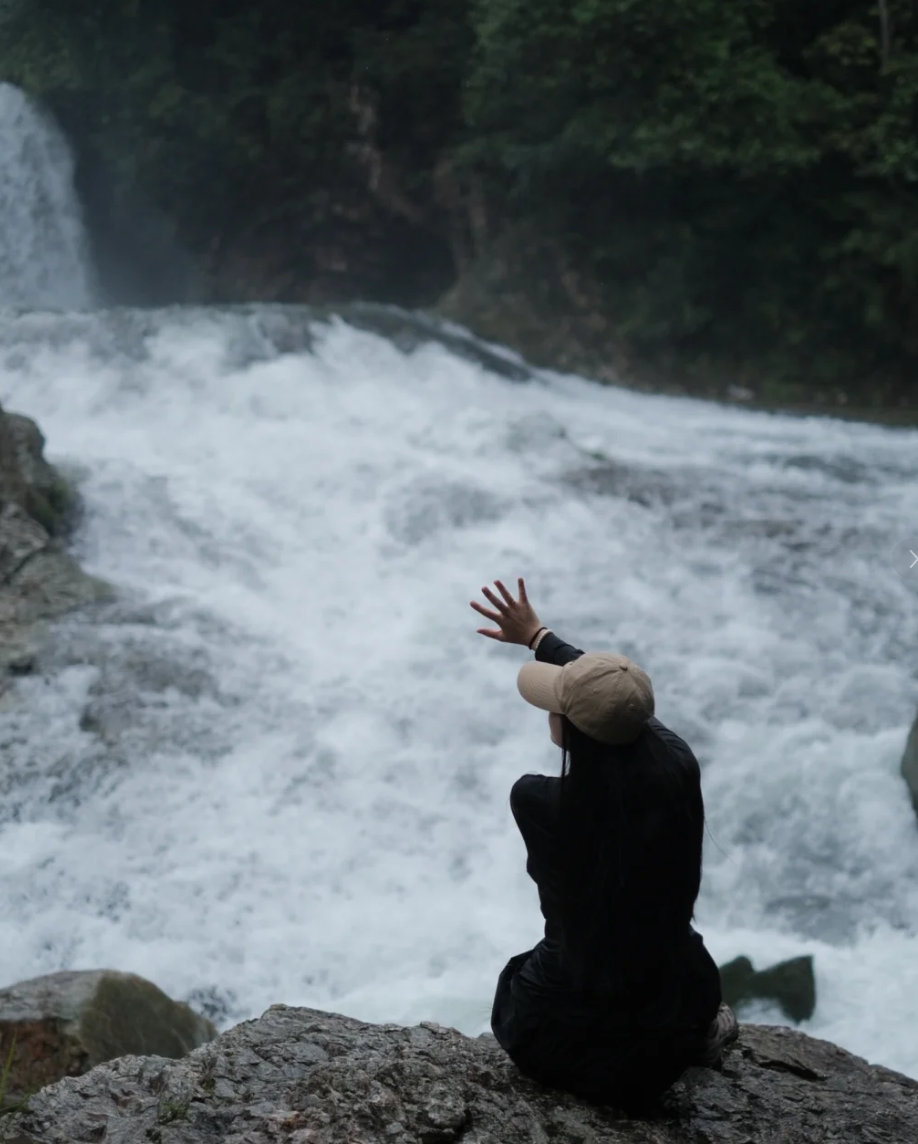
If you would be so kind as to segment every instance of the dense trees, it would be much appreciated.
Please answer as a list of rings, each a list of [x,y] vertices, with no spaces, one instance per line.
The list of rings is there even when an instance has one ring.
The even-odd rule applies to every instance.
[[[391,293],[400,300],[415,301],[445,288],[449,281],[448,242],[437,236],[430,188],[436,156],[458,130],[463,51],[472,41],[464,0],[336,0],[332,5],[310,0],[298,6],[275,0],[0,0],[0,76],[24,86],[48,102],[79,147],[83,173],[104,163],[107,174],[104,213],[117,220],[136,211],[138,194],[167,219],[180,244],[195,253],[207,290],[232,296],[246,289],[238,275],[263,274],[255,287],[294,297],[304,281],[340,279],[340,293]],[[400,293],[397,274],[415,269],[410,286]],[[373,182],[372,203],[363,192]]]
[[[543,212],[547,225],[577,249],[601,283],[620,332],[650,355],[666,351],[705,363],[711,355],[741,368],[753,361],[777,376],[810,376],[830,382],[869,374],[879,379],[910,368],[918,345],[918,198],[915,193],[918,174],[918,8],[908,0],[888,0],[879,7],[853,0],[838,0],[802,7],[791,0],[680,0],[546,0],[534,6],[518,0],[481,0],[477,13],[478,44],[466,104],[473,151],[520,209]]]
[[[635,360],[745,377],[902,387],[918,357],[918,8],[912,0],[827,0],[812,6],[789,0],[410,0],[338,0],[333,4],[235,0],[0,0],[0,75],[46,97],[84,151],[104,159],[116,188],[128,195],[139,187],[164,212],[182,243],[203,259],[231,235],[269,244],[281,234],[303,280],[322,272],[319,251],[333,233],[339,260],[348,260],[348,225],[365,251],[385,247],[387,227],[401,227],[398,258],[379,257],[377,271],[341,279],[341,289],[424,302],[450,284],[448,248],[481,264],[498,256],[522,268],[550,247],[549,265],[577,276],[567,304],[596,310],[603,330]],[[296,294],[289,274],[279,276],[278,293]],[[370,213],[359,205],[368,188],[375,205]]]

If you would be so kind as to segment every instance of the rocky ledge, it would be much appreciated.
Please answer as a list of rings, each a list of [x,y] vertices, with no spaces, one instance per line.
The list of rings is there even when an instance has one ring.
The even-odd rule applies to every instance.
[[[60,1080],[33,1096],[25,1109],[0,1120],[0,1140],[9,1144],[211,1144],[525,1144],[603,1144],[818,1144],[822,1141],[871,1144],[918,1140],[918,1082],[864,1061],[828,1043],[786,1028],[746,1025],[721,1070],[690,1069],[670,1091],[652,1116],[632,1118],[614,1109],[592,1106],[523,1078],[488,1035],[473,1040],[451,1029],[427,1023],[414,1027],[375,1025],[315,1010],[273,1006],[259,1019],[244,1023],[178,1061],[130,1055],[98,1066],[83,1077]]]

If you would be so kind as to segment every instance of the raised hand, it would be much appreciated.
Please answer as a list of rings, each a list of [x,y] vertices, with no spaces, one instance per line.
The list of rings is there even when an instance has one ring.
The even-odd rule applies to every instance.
[[[492,610],[475,601],[470,601],[470,606],[481,615],[497,624],[497,628],[477,628],[479,634],[498,641],[527,647],[543,625],[528,600],[523,578],[518,578],[519,599],[515,599],[500,580],[495,580],[495,586],[500,595],[496,595],[489,587],[482,587],[482,593],[492,606]]]

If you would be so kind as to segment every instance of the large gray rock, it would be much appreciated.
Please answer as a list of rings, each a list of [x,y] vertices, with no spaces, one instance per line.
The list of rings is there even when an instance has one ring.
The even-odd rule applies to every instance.
[[[6,413],[0,407],[0,694],[4,689],[5,674],[28,669],[40,631],[39,624],[69,610],[111,595],[106,585],[84,574],[59,541],[75,515],[76,499],[68,484],[43,457],[44,439],[35,423],[24,417]]]
[[[745,1026],[722,1071],[692,1068],[671,1091],[661,1112],[647,1118],[630,1118],[615,1109],[592,1106],[522,1078],[490,1036],[470,1040],[454,1030],[426,1023],[412,1028],[373,1025],[314,1010],[274,1006],[259,1020],[243,1023],[178,1063],[150,1057],[128,1057],[100,1066],[84,1077],[59,1082],[33,1097],[27,1109],[0,1121],[0,1141],[19,1144],[78,1144],[95,1140],[113,1144],[360,1144],[660,1144],[875,1144],[918,1140],[918,1082],[866,1062],[832,1045],[784,1028]]]
[[[182,1056],[217,1036],[215,1026],[182,1003],[174,1002],[154,984],[137,975],[107,970],[65,971],[31,979],[0,991],[0,1059],[13,1061],[6,1088],[5,1102],[14,1104],[24,1096],[64,1077],[81,1075],[100,1063],[128,1054],[150,1054],[170,1058]]]
[[[918,718],[917,716],[907,740],[906,746],[901,765],[901,772],[907,784],[916,814],[918,814]]]

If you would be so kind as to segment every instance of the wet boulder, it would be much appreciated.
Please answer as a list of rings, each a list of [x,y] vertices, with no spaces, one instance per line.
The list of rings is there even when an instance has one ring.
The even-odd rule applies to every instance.
[[[4,676],[29,671],[39,634],[38,624],[75,608],[111,595],[107,585],[85,574],[61,543],[76,514],[77,498],[63,477],[43,458],[44,438],[33,420],[0,410],[0,694]]]
[[[17,414],[0,412],[0,450],[5,456],[5,461],[0,463],[0,472],[5,471],[8,478],[12,478],[12,488],[18,490],[13,499],[52,536],[63,535],[74,521],[78,506],[78,498],[66,479],[44,457],[45,439],[37,424],[30,418]]]

